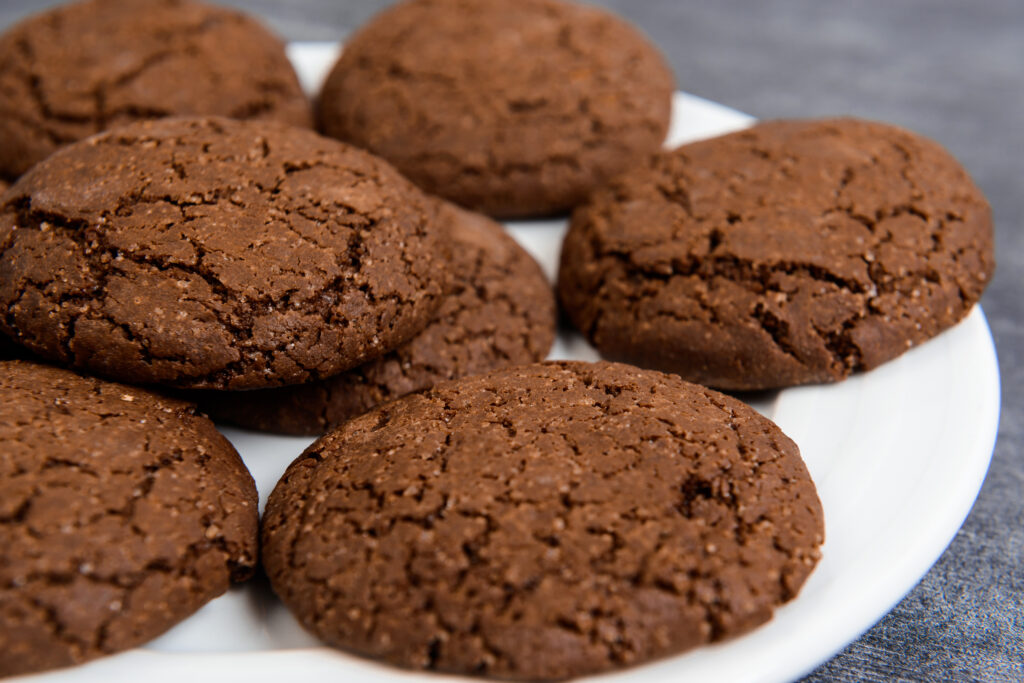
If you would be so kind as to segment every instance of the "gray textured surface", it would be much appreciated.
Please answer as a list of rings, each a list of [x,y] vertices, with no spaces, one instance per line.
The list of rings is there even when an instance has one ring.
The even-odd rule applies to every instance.
[[[1024,12],[1022,0],[862,0],[852,3],[817,0],[725,0],[703,3],[669,0],[603,0],[609,6],[641,26],[662,46],[676,69],[680,88],[764,118],[849,113],[904,125],[940,141],[965,163],[993,204],[996,219],[998,270],[983,303],[998,349],[1003,387],[1003,406],[996,452],[985,484],[969,518],[945,554],[920,584],[869,632],[807,678],[811,681],[964,680],[1024,680],[1024,267]],[[381,0],[235,0],[230,3],[263,16],[273,28],[290,40],[334,40],[342,37],[388,3]],[[0,28],[30,12],[56,3],[25,0],[1,0]]]

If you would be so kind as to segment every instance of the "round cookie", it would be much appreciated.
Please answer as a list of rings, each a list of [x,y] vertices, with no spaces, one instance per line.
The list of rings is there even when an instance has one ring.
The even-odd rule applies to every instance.
[[[280,40],[248,16],[234,10],[181,0],[89,0],[61,6],[31,17],[0,36],[0,176],[13,179],[64,145],[101,131],[138,120],[177,115],[218,115],[249,119],[271,119],[310,128],[312,113]]]
[[[839,380],[856,371],[871,369],[959,322],[979,298],[994,270],[992,220],[987,202],[961,166],[939,145],[895,126],[850,119],[771,121],[744,131],[684,146],[653,159],[646,169],[620,177],[576,211],[564,242],[558,287],[560,301],[574,323],[607,358],[678,373],[686,379],[725,389],[750,390]]]
[[[383,12],[346,42],[345,50],[324,84],[318,103],[319,125],[327,134],[368,149],[391,161],[402,173],[428,191],[492,215],[506,217],[529,216],[563,211],[581,202],[594,187],[660,149],[668,128],[674,76],[658,50],[636,29],[604,10],[555,0],[411,0]]]
[[[742,633],[769,619],[775,606],[793,597],[817,562],[823,537],[822,507],[796,446],[774,424],[736,400],[669,375],[618,364],[550,363],[516,367],[449,382],[385,405],[352,420],[317,441],[291,465],[270,496],[262,524],[262,560],[275,591],[305,627],[330,644],[408,667],[516,679],[560,679],[639,663]]]
[[[190,405],[135,388],[80,376],[68,371],[14,360],[0,363],[0,539],[4,551],[0,569],[0,677],[70,665],[133,647],[156,637],[253,572],[257,558],[257,493],[252,479],[231,445]]]
[[[249,428],[282,433],[318,435],[381,403],[446,380],[544,359],[555,337],[555,296],[539,265],[496,222],[442,202],[438,213],[451,239],[453,287],[430,324],[411,341],[378,359],[316,383],[244,392],[204,392],[199,401],[203,409],[214,418]]]
[[[301,129],[270,122],[173,118],[133,124],[65,147],[21,177],[0,205],[0,328],[39,355],[123,381],[200,388],[263,387],[321,379],[384,354],[422,330],[440,304],[448,266],[431,201],[384,162],[360,150]]]

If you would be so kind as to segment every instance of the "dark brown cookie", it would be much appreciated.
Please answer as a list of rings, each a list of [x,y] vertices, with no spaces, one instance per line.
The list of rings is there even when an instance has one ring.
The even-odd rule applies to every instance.
[[[74,664],[136,646],[160,634],[251,573],[257,560],[257,493],[251,477],[232,446],[192,406],[135,388],[79,376],[65,370],[16,361],[0,363],[0,545],[0,677]]]
[[[200,404],[210,416],[249,428],[282,433],[318,435],[381,403],[447,380],[543,359],[552,345],[555,332],[555,304],[552,289],[537,263],[499,225],[484,217],[445,203],[440,208],[441,222],[450,235],[452,250],[453,288],[429,325],[411,341],[379,359],[319,382],[272,389],[237,392],[201,392]]]
[[[312,122],[310,108],[280,41],[257,22],[237,11],[183,0],[90,0],[70,4],[33,16],[0,36],[0,176],[14,179],[61,146],[106,129],[134,121],[174,115],[218,115],[249,119],[272,119],[309,128]]]
[[[483,212],[505,217],[545,214],[565,210],[581,202],[596,185],[658,151],[667,131],[674,80],[670,69],[656,48],[634,28],[605,10],[554,0],[412,0],[384,12],[352,37],[326,82],[319,98],[319,122],[325,133],[367,148],[394,163],[406,176],[429,191]]]
[[[822,507],[797,448],[775,425],[738,401],[669,375],[618,364],[549,363],[517,367],[446,383],[377,408],[318,440],[291,465],[269,498],[262,528],[263,562],[275,591],[305,626],[328,643],[404,666],[515,679],[557,679],[635,664],[744,632],[769,619],[775,606],[793,597],[817,562],[823,537]]]
[[[678,373],[689,380],[726,389],[749,390],[840,380],[855,371],[871,369],[959,322],[978,300],[994,270],[992,221],[989,205],[962,167],[939,145],[896,127],[851,119],[767,122],[745,131],[681,147],[654,159],[645,170],[620,177],[576,212],[563,246],[558,288],[562,304],[574,322],[605,357]]]
[[[425,326],[440,303],[447,267],[430,200],[384,162],[362,151],[308,131],[270,122],[174,118],[130,125],[66,147],[32,169],[5,194],[0,213],[0,327],[39,355],[124,381],[210,388],[262,387],[320,379],[375,358],[408,340]]]

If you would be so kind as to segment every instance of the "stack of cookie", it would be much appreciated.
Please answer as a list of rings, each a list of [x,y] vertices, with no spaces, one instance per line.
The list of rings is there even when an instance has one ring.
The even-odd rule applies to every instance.
[[[257,430],[323,436],[295,460],[270,496],[262,530],[263,563],[275,591],[306,628],[331,645],[408,667],[521,679],[557,679],[635,664],[749,631],[796,594],[817,562],[824,535],[821,504],[795,444],[751,408],[711,389],[750,390],[835,380],[874,367],[959,321],[979,297],[993,270],[989,208],[964,171],[937,145],[893,127],[847,119],[774,123],[663,153],[674,79],[658,50],[633,28],[608,12],[553,0],[408,0],[383,13],[354,35],[325,82],[313,114],[277,39],[239,13],[180,0],[88,0],[30,19],[0,38],[0,175],[16,182],[0,197],[0,331],[27,353],[68,370],[15,360],[3,363],[0,435],[15,446],[0,457],[0,596],[0,675],[66,665],[143,643],[253,571],[256,545],[256,490],[237,453],[183,395],[215,418]],[[555,337],[555,295],[536,262],[491,217],[543,216],[575,209],[561,256],[557,296],[572,323],[613,363],[542,363]]]
[[[7,675],[75,663],[150,640],[253,571],[256,560],[256,489],[235,450],[194,407],[118,381],[175,389],[244,390],[337,378],[331,386],[305,385],[294,393],[334,391],[336,399],[307,409],[301,424],[277,416],[274,429],[315,432],[386,399],[446,378],[544,357],[554,337],[554,295],[535,262],[491,221],[425,195],[379,158],[309,131],[310,108],[278,41],[239,13],[192,3],[99,0],[60,8],[16,27],[0,41],[3,83],[0,170],[15,182],[0,205],[0,296],[8,351],[106,378],[101,380],[37,363],[4,362],[0,432],[7,447],[2,455],[3,541],[0,647],[0,673]]]
[[[447,295],[426,327],[410,340],[382,356],[324,380],[278,388],[241,392],[205,392],[192,395],[213,418],[257,430],[300,435],[320,435],[377,405],[446,380],[482,373],[496,368],[542,360],[548,353],[555,334],[555,306],[553,293],[539,266],[498,224],[485,217],[444,202],[438,203],[438,229],[444,229],[450,242],[452,279]]]
[[[554,295],[536,263],[492,221],[424,195],[381,159],[308,131],[309,109],[279,43],[241,14],[191,3],[99,1],[63,7],[18,26],[0,44],[6,81],[3,173],[16,181],[0,207],[0,293],[5,337],[19,346],[13,351],[105,378],[178,390],[202,390],[210,405],[261,416],[262,427],[315,434],[377,403],[448,378],[544,358],[554,337]],[[3,438],[18,445],[4,454],[5,545],[18,550],[4,559],[0,672],[10,674],[73,663],[145,642],[252,572],[255,556],[256,489],[233,449],[194,408],[143,390],[33,363],[5,364]],[[291,389],[293,413],[249,410],[239,390],[251,389],[252,405],[281,403],[267,388],[307,382]],[[159,529],[150,524],[149,502],[169,511]],[[53,509],[51,490],[63,497],[63,511]],[[179,116],[194,113],[226,114],[233,118]],[[73,534],[77,543],[63,546],[59,534]],[[215,389],[236,398],[209,399]],[[199,71],[196,88],[181,87]]]
[[[214,114],[311,126],[311,110],[279,40],[238,12],[186,2],[104,0],[70,5],[30,19],[0,37],[0,174],[3,189],[27,172],[2,201],[0,279],[5,330],[20,346],[4,337],[3,358],[34,356],[140,382],[204,372],[236,347],[212,320],[220,289],[204,279],[198,250],[219,247],[202,241],[202,212],[217,213],[212,194],[185,198],[166,183],[188,171],[171,149],[162,149],[171,166],[131,152],[137,146],[159,146],[159,131],[150,136],[143,124],[124,136],[73,144],[47,166],[43,160],[64,146],[108,128],[169,115]],[[255,570],[258,562],[257,488],[234,448],[194,406],[142,389],[36,363],[0,360],[0,648],[0,676],[65,666],[139,645],[164,632]],[[206,355],[187,357],[180,349],[195,347]],[[200,231],[188,234],[184,224],[193,223]]]

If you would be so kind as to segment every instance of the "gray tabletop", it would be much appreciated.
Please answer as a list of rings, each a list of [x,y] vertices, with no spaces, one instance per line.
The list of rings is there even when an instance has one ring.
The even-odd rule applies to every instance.
[[[996,226],[998,272],[982,301],[998,350],[1003,397],[999,436],[988,476],[970,516],[946,552],[916,588],[870,631],[807,677],[808,681],[959,680],[1024,680],[1024,356],[1024,137],[1021,133],[1024,108],[1024,2],[1017,0],[864,0],[843,3],[824,0],[724,0],[686,3],[673,0],[600,0],[644,29],[666,52],[676,70],[679,88],[763,118],[850,114],[901,124],[938,140],[964,163],[993,204]],[[337,40],[390,2],[383,0],[228,0],[232,4],[259,15],[288,40]],[[0,30],[30,12],[56,3],[36,0],[0,0]]]

